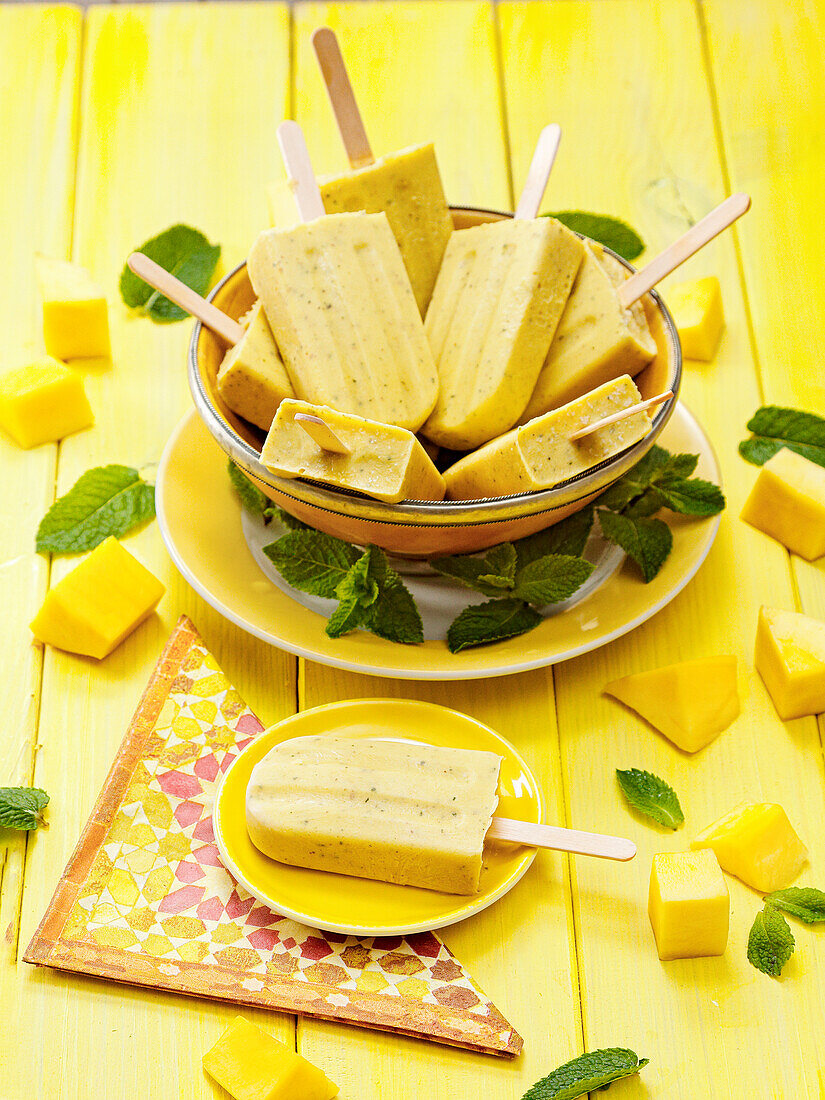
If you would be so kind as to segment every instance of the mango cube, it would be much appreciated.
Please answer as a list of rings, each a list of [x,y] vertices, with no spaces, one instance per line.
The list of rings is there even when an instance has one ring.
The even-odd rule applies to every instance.
[[[811,561],[825,554],[825,468],[788,449],[783,447],[761,467],[753,488],[741,512],[741,519],[776,539],[793,552]]]
[[[678,330],[683,354],[686,358],[709,361],[714,356],[724,324],[721,291],[718,279],[712,276],[674,286],[666,295],[667,304]]]
[[[727,945],[730,905],[728,889],[715,854],[709,850],[691,852],[665,853],[654,855],[651,871],[648,910],[660,960],[723,955]]]
[[[79,265],[63,260],[37,256],[36,270],[42,296],[44,343],[48,353],[59,359],[102,357],[110,357],[110,345],[107,303],[102,290],[93,280],[88,271]]]
[[[330,1100],[339,1093],[338,1087],[326,1078],[322,1071],[257,1026],[238,1015],[215,1044],[202,1058],[204,1069],[237,1100]]]
[[[82,378],[78,373],[49,357],[14,369],[0,376],[0,425],[22,448],[30,448],[46,442],[54,441],[93,425],[94,417],[85,392]]]
[[[682,750],[693,753],[704,747],[731,724],[739,713],[740,705],[738,691],[736,658],[732,656],[720,656],[683,662],[628,676],[605,685],[604,691],[629,706]]]
[[[781,719],[788,720],[825,711],[825,623],[800,613],[765,607],[759,611],[755,652],[755,665],[763,680]]]
[[[691,849],[713,849],[722,868],[758,891],[767,893],[787,887],[796,877],[807,860],[807,850],[791,825],[783,808],[777,804],[762,804],[742,803],[710,825],[691,842]]]
[[[163,585],[111,535],[90,553],[84,560],[49,591],[40,610],[31,625],[31,630],[39,640],[64,650],[101,659],[114,650],[155,608],[165,590]]]

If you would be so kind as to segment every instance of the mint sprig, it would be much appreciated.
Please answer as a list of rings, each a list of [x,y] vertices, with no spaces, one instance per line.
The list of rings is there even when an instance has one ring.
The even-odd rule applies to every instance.
[[[637,1074],[650,1061],[645,1058],[641,1059],[631,1050],[623,1048],[607,1048],[586,1053],[564,1064],[536,1083],[523,1095],[522,1100],[572,1100],[593,1091],[606,1089],[617,1080]]]
[[[154,487],[143,480],[136,469],[119,465],[109,465],[94,468],[84,473],[67,493],[55,501],[41,521],[36,534],[36,549],[38,553],[74,554],[92,550],[110,536],[119,537],[155,516]]]
[[[201,296],[206,295],[221,253],[220,245],[212,245],[201,232],[183,224],[177,224],[146,241],[138,250],[175,276]],[[125,304],[158,323],[170,323],[186,319],[189,314],[146,283],[125,265],[120,278],[120,293]]]
[[[638,233],[623,221],[613,217],[580,211],[563,211],[547,215],[553,217],[575,232],[579,233],[608,247],[630,263],[644,251],[645,245]]]
[[[654,774],[643,770],[633,768],[625,770],[616,769],[616,774],[619,785],[626,800],[637,811],[663,825],[674,830],[678,829],[684,822],[684,815],[677,794],[670,785]]]
[[[654,518],[639,518],[603,509],[598,512],[602,532],[607,539],[619,545],[640,568],[645,582],[649,583],[658,573],[667,559],[672,548],[672,534],[669,527],[662,520]]]
[[[502,598],[467,607],[453,621],[447,632],[447,644],[451,653],[458,653],[464,649],[492,643],[524,634],[538,626],[542,621],[542,616],[523,600],[510,598]]]
[[[756,917],[750,931],[747,948],[747,958],[755,968],[772,977],[779,977],[783,968],[794,952],[795,942],[789,925],[777,908],[767,901],[764,908]]]
[[[821,466],[825,466],[825,419],[812,413],[780,406],[764,406],[759,409],[747,424],[747,429],[752,433],[751,438],[740,443],[738,452],[750,463],[761,466],[781,449],[785,447]]]
[[[766,903],[791,915],[803,922],[809,924],[825,923],[825,892],[812,887],[792,887],[771,893],[765,899]]]
[[[28,831],[33,830],[44,824],[43,811],[50,800],[49,795],[40,788],[0,787],[0,828]]]
[[[352,545],[316,530],[308,529],[290,531],[274,542],[263,547],[263,551],[290,585],[312,595],[330,599],[337,598],[337,589],[359,557],[359,553]]]

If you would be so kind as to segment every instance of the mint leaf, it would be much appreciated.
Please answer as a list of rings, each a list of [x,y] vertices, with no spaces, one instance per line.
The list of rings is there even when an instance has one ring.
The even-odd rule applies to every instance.
[[[792,887],[769,894],[765,901],[775,908],[785,911],[805,923],[812,924],[825,922],[825,892],[811,887]]]
[[[667,468],[671,457],[667,451],[655,444],[650,449],[637,464],[596,499],[594,506],[620,511],[633,500],[644,493],[655,480],[656,476]]]
[[[675,830],[684,823],[684,816],[676,792],[663,780],[651,772],[635,769],[616,770],[616,776],[623,794],[630,805],[644,815],[667,827]]]
[[[672,534],[668,526],[661,520],[644,518],[637,519],[606,510],[601,508],[598,513],[603,535],[610,541],[617,543],[640,567],[645,583],[649,583],[657,574],[666,560],[672,547]]]
[[[46,792],[38,788],[0,787],[0,827],[26,831],[34,830],[44,823],[42,811],[50,801],[49,796]]]
[[[512,587],[512,578],[499,575],[489,558],[462,555],[431,559],[429,564],[437,572],[459,582],[464,586],[488,596],[497,596],[501,594],[501,589]]]
[[[779,406],[764,406],[759,409],[747,424],[747,428],[752,434],[752,438],[739,444],[740,455],[755,465],[762,465],[784,446],[819,465],[825,466],[825,419],[812,413]]]
[[[349,544],[313,529],[290,531],[271,544],[263,547],[263,551],[279,571],[288,584],[302,591],[325,598],[335,598],[337,587],[360,556],[359,552]]]
[[[708,481],[696,478],[689,479],[681,478],[669,478],[656,481],[654,492],[663,505],[678,513],[697,516],[712,516],[723,510],[725,506],[725,498],[719,486]]]
[[[206,294],[221,253],[220,246],[211,244],[202,233],[186,225],[176,224],[146,242],[138,249],[202,296]],[[125,265],[120,278],[120,291],[124,304],[159,323],[169,323],[185,319],[189,314],[149,286]]]
[[[588,578],[593,570],[592,564],[579,557],[564,555],[549,555],[532,562],[519,571],[513,592],[513,596],[539,606],[560,602],[572,596]]]
[[[512,543],[507,542],[493,547],[486,553],[484,561],[489,568],[489,575],[497,580],[503,580],[508,583],[499,587],[511,587],[515,576],[517,557],[516,550]]]
[[[379,637],[404,644],[415,644],[423,641],[423,623],[413,597],[396,571],[391,568],[385,553],[377,547],[371,546],[367,550],[369,563],[368,577],[378,586],[378,597],[367,610],[363,625]]]
[[[566,1063],[532,1086],[521,1100],[573,1100],[592,1091],[606,1089],[615,1081],[638,1073],[650,1060],[638,1058],[634,1051],[621,1048],[609,1048],[586,1053]]]
[[[779,911],[768,902],[757,916],[750,931],[747,949],[747,958],[755,968],[772,977],[778,977],[794,950],[795,942],[789,926]]]
[[[272,502],[239,467],[230,459],[228,463],[229,478],[243,505],[250,513],[263,516],[267,522],[270,518],[267,514]]]
[[[350,632],[363,625],[366,615],[365,609],[357,599],[350,599],[341,601],[329,619],[325,629],[328,636],[332,638],[338,638]]]
[[[335,594],[338,599],[346,603],[353,602],[363,608],[368,608],[379,598],[378,584],[370,574],[371,559],[375,548],[370,547],[351,567],[336,588]]]
[[[36,551],[60,554],[73,554],[93,549],[111,535],[119,537],[155,515],[154,488],[143,480],[136,469],[118,465],[110,465],[91,469],[83,474],[68,493],[56,500],[41,521],[36,536]]]
[[[542,622],[542,616],[521,599],[506,598],[492,600],[479,605],[469,606],[460,613],[449,627],[447,635],[448,648],[454,654],[464,649],[487,644],[523,634],[533,629]]]
[[[517,569],[522,569],[534,561],[549,555],[565,555],[575,557],[581,556],[593,526],[594,518],[593,506],[587,506],[544,530],[516,541],[514,545],[517,553]]]
[[[608,247],[630,263],[644,251],[645,245],[639,235],[626,223],[610,216],[594,214],[581,211],[563,211],[544,216],[552,216],[572,230]]]
[[[314,530],[310,526],[279,507],[270,502],[264,513],[265,517],[270,518],[274,518],[283,526],[290,530],[298,531],[303,530]]]

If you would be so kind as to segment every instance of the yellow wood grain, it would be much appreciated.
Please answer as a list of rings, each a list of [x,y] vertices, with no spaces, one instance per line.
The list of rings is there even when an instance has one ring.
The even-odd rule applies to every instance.
[[[42,353],[41,322],[34,275],[34,251],[65,257],[71,248],[72,200],[76,146],[76,113],[81,27],[79,12],[68,7],[5,7],[0,10],[0,128],[8,150],[0,193],[0,232],[4,243],[5,275],[0,303],[0,325],[4,334],[3,372]],[[0,599],[4,620],[0,641],[5,727],[0,743],[0,785],[31,784],[42,665],[42,649],[33,645],[28,625],[48,582],[48,561],[34,553],[35,533],[41,516],[53,499],[56,445],[50,444],[25,452],[4,436],[0,440],[4,503],[0,513]],[[0,996],[3,1000],[16,948],[26,836],[0,830]]]
[[[729,324],[718,356],[711,365],[686,364],[683,398],[704,424],[719,455],[729,502],[716,545],[701,572],[683,594],[649,623],[605,649],[555,668],[561,746],[571,824],[612,831],[630,828],[641,849],[638,860],[622,871],[595,861],[577,860],[574,878],[586,1046],[628,1045],[653,1061],[640,1080],[625,1084],[625,1096],[684,1098],[818,1095],[815,1066],[822,1064],[822,947],[815,935],[800,929],[798,951],[779,984],[756,972],[745,959],[747,932],[760,903],[756,894],[731,879],[732,921],[729,949],[723,958],[660,964],[645,911],[651,854],[684,848],[692,835],[741,799],[782,802],[812,851],[811,880],[821,880],[825,865],[821,817],[823,778],[815,721],[807,719],[786,726],[778,720],[751,663],[757,608],[765,599],[792,607],[793,589],[785,553],[736,518],[753,475],[735,452],[742,425],[760,399],[732,238],[720,239],[692,261],[686,272],[719,274]],[[561,122],[565,136],[551,183],[551,207],[595,209],[628,218],[655,251],[723,197],[725,189],[695,9],[687,0],[668,0],[646,7],[644,20],[633,2],[562,3],[503,4],[499,7],[514,174],[527,162],[535,116],[544,112]],[[618,704],[598,694],[609,679],[676,660],[730,651],[741,659],[744,694],[742,717],[713,744],[695,757],[683,755]],[[687,820],[683,830],[672,835],[633,819],[622,806],[613,775],[615,767],[644,767],[670,780],[682,798]],[[796,257],[772,251],[773,276],[779,283]],[[752,67],[743,63],[729,78],[747,86]],[[740,6],[732,21],[749,18]]]
[[[159,326],[127,314],[116,285],[127,252],[175,221],[187,221],[224,246],[228,264],[238,261],[265,220],[264,184],[274,170],[274,124],[285,112],[288,86],[288,17],[285,5],[194,5],[91,7],[86,22],[73,253],[106,287],[112,324],[113,362],[85,369],[88,391],[98,419],[94,429],[65,441],[60,450],[58,489],[63,493],[86,468],[103,463],[156,464],[170,430],[190,406],[185,377],[185,353],[191,325]],[[125,545],[169,586],[159,611],[102,664],[49,650],[45,662],[36,781],[52,793],[51,828],[35,837],[27,865],[20,943],[28,941],[88,815],[167,634],[182,610],[191,615],[219,662],[265,721],[275,721],[295,709],[294,660],[253,640],[206,608],[176,573],[154,524],[125,539]],[[71,977],[20,965],[15,1028],[17,1052],[12,1075],[0,1084],[0,1095],[88,1098],[90,1087],[109,1098],[222,1096],[202,1071],[200,1059],[234,1011],[231,1007]],[[274,1032],[292,1043],[295,1024],[290,1016],[252,1012]],[[55,579],[76,563],[70,558],[54,563]]]
[[[328,24],[338,33],[374,150],[379,153],[421,141],[434,141],[449,201],[499,207],[510,205],[491,10],[488,5],[451,0],[445,3],[297,5],[295,16],[295,116],[306,131],[317,172],[345,169],[341,146],[309,39],[316,26]],[[507,899],[479,916],[443,933],[446,941],[525,1039],[525,1053],[513,1063],[374,1033],[342,1032],[340,1027],[303,1020],[298,1023],[299,1050],[320,1064],[341,1087],[342,1100],[375,1096],[395,1100],[412,1096],[517,1098],[537,1077],[581,1047],[566,860],[546,852]],[[548,820],[560,820],[563,814],[550,674],[544,671],[502,681],[446,684],[399,682],[353,675],[310,663],[303,666],[300,706],[307,707],[345,697],[392,696],[430,700],[468,712],[493,726],[522,749],[545,783]]]

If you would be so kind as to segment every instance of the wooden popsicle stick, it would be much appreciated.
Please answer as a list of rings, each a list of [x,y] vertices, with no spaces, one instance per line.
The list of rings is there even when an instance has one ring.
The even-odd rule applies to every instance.
[[[643,268],[625,281],[618,290],[618,298],[623,308],[628,308],[670,273],[749,210],[751,203],[750,196],[744,193],[736,193],[725,200]]]
[[[557,124],[549,124],[542,131],[538,140],[525,183],[514,216],[514,220],[530,220],[536,218],[558,150],[561,137],[561,127]]]
[[[583,438],[600,429],[621,421],[663,403],[673,396],[673,392],[669,390],[637,403],[585,426],[570,435],[568,440],[575,441]]]
[[[349,162],[354,170],[374,163],[374,158],[336,35],[330,27],[319,27],[312,35],[312,42]]]
[[[322,418],[312,414],[296,413],[293,420],[306,432],[321,449],[335,454],[350,455],[352,452]]]
[[[307,222],[324,216],[325,211],[302,130],[298,123],[287,119],[278,126],[277,137],[288,176],[288,183],[293,193],[301,220]]]
[[[633,860],[637,852],[636,845],[628,839],[602,834],[598,834],[499,817],[494,817],[486,838],[497,840],[621,861]]]
[[[230,346],[238,343],[246,331],[242,326],[144,254],[136,251],[128,257],[127,264],[131,271],[148,284],[224,339]]]

